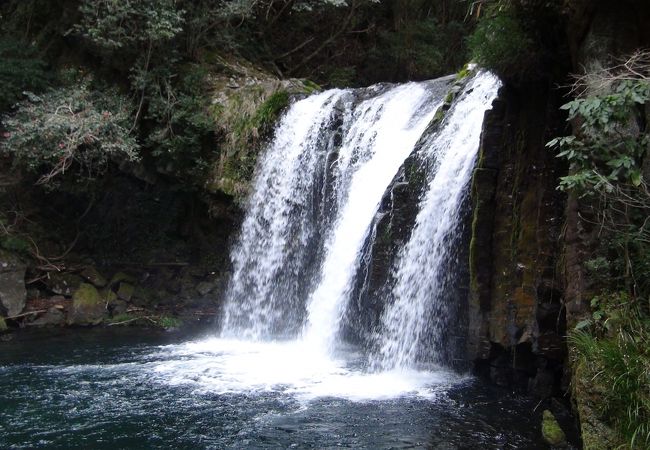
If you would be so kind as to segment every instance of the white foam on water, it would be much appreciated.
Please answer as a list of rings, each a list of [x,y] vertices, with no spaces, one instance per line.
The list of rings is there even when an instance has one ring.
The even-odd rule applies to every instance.
[[[334,397],[357,401],[381,400],[407,396],[431,398],[447,387],[464,379],[460,376],[444,371],[393,370],[380,373],[366,373],[358,368],[350,367],[348,360],[328,357],[316,352],[302,341],[277,342],[260,342],[213,338],[179,345],[163,346],[157,355],[160,361],[150,368],[153,378],[172,385],[189,385],[197,391],[220,394],[239,393],[244,394],[283,393],[304,402],[325,397]]]

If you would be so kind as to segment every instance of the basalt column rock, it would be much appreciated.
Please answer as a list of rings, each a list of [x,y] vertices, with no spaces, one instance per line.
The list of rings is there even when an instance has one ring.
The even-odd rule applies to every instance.
[[[563,173],[560,161],[544,145],[563,126],[557,110],[561,101],[549,85],[537,83],[518,90],[509,85],[503,88],[491,111],[486,112],[479,159],[472,186],[473,215],[470,251],[470,276],[468,352],[480,372],[502,385],[520,384],[543,397],[558,392],[566,353],[564,344],[565,324],[562,300],[563,283],[555,268],[561,250],[559,244],[562,222],[557,213],[562,210],[564,198],[556,189],[558,177]]]

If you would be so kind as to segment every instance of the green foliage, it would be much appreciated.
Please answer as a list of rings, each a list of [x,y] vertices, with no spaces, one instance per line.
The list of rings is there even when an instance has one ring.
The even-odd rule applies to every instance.
[[[492,11],[481,20],[474,31],[469,37],[467,41],[471,57],[478,64],[502,76],[509,77],[517,76],[528,69],[535,57],[534,41],[527,32],[518,14],[511,8],[500,8]]]
[[[116,91],[110,90],[104,93],[91,90],[89,79],[81,79],[78,85],[53,90],[39,97],[32,94],[29,100],[22,102],[13,115],[4,117],[3,123],[6,129],[4,139],[0,144],[0,150],[12,156],[15,165],[36,175],[40,184],[56,187],[65,178],[75,183],[86,182],[103,174],[112,158],[138,160],[138,144],[130,134],[129,125],[131,103]]]
[[[333,87],[337,87],[341,88],[353,86],[355,83],[355,79],[357,75],[357,71],[355,67],[335,67],[329,70],[327,77],[327,82],[328,86]]]
[[[261,129],[259,128],[269,127],[273,125],[281,112],[289,106],[289,92],[281,90],[272,94],[258,109],[254,117],[252,118],[251,125],[256,128]]]
[[[578,361],[586,370],[585,376],[605,394],[600,409],[601,418],[615,427],[626,447],[633,449],[649,448],[650,444],[650,319],[642,307],[625,293],[614,293],[597,297],[593,301],[594,312],[591,326],[573,331],[569,337],[570,344],[577,350]]]
[[[628,183],[638,187],[642,181],[641,163],[650,142],[650,136],[647,131],[634,133],[635,123],[638,112],[638,107],[650,101],[650,81],[624,80],[617,84],[611,93],[577,99],[562,106],[568,112],[569,120],[580,120],[580,136],[575,135],[553,139],[547,145],[551,147],[558,147],[560,151],[558,157],[566,159],[573,167],[572,174],[561,178],[560,188],[564,190],[579,189],[582,193],[591,194],[606,190],[612,191],[617,183]]]
[[[363,64],[380,74],[385,78],[416,79],[432,78],[455,70],[466,62],[466,51],[464,39],[466,32],[466,25],[459,21],[453,21],[443,24],[433,16],[419,20],[414,20],[409,24],[396,30],[384,30],[380,32],[375,46],[371,49],[368,60]]]
[[[134,46],[150,45],[171,39],[177,35],[182,29],[183,19],[183,10],[177,10],[174,0],[140,0],[131,2],[118,0],[83,0],[79,7],[82,17],[81,23],[76,26],[76,30],[95,44],[103,48],[114,50],[124,48],[130,49]]]
[[[600,230],[599,245],[594,251],[593,257],[584,264],[592,280],[602,288],[615,289],[625,289],[633,296],[650,296],[650,285],[646,277],[650,272],[650,230],[647,218],[650,213],[650,197],[642,172],[642,167],[650,142],[650,135],[641,114],[644,106],[650,102],[650,82],[645,79],[618,78],[607,71],[604,80],[608,88],[600,90],[598,94],[574,100],[561,107],[568,112],[568,118],[576,128],[573,135],[554,139],[548,143],[548,147],[559,149],[558,157],[566,160],[571,166],[570,174],[560,179],[559,189],[573,192],[589,200],[584,209],[590,209]]]
[[[214,122],[209,113],[209,106],[206,83],[207,70],[197,65],[186,65],[180,75],[165,67],[160,67],[148,73],[140,73],[141,79],[135,80],[136,86],[143,88],[148,102],[145,118],[153,124],[146,140],[146,145],[159,172],[170,174],[184,180],[190,186],[201,186],[211,161],[216,156],[210,153],[214,143]]]
[[[118,314],[112,317],[107,321],[109,325],[130,325],[143,318],[129,313],[121,313],[123,314]]]
[[[6,110],[21,98],[24,90],[37,92],[42,90],[48,85],[48,77],[45,72],[46,64],[40,59],[36,55],[35,49],[27,43],[9,38],[5,37],[0,38],[0,87],[0,111]]]
[[[31,251],[31,246],[29,242],[17,236],[13,235],[7,235],[3,236],[0,236],[0,246],[6,250],[18,253],[25,255],[29,255]]]
[[[180,327],[182,325],[182,321],[179,319],[175,317],[167,316],[163,315],[158,318],[156,322],[161,327],[165,329],[172,329]]]

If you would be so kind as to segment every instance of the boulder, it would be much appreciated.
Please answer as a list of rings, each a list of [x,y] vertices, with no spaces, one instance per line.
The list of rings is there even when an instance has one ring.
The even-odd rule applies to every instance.
[[[548,410],[543,410],[542,435],[545,442],[554,447],[564,447],[567,443],[565,434],[561,428],[554,415]]]
[[[94,266],[88,266],[82,270],[80,274],[84,279],[95,286],[100,288],[106,286],[108,282],[97,270]]]
[[[65,321],[65,315],[61,307],[56,307],[59,305],[51,307],[47,311],[47,312],[29,324],[31,326],[43,327],[46,326],[60,326],[64,325]]]
[[[211,292],[213,292],[218,286],[220,281],[216,280],[214,281],[204,281],[199,283],[196,287],[196,289],[201,296],[205,296]]]
[[[83,279],[79,276],[75,274],[67,272],[54,272],[49,274],[47,278],[43,280],[43,282],[51,293],[62,295],[69,297],[78,289],[83,282]]]
[[[116,285],[121,282],[126,282],[131,284],[135,284],[137,281],[135,277],[127,274],[123,272],[118,272],[112,277],[110,282],[110,286],[112,286]]]
[[[119,287],[117,293],[117,297],[125,301],[130,301],[134,293],[135,289],[133,285],[129,283],[125,282],[120,282]]]
[[[126,313],[128,309],[128,305],[125,301],[118,299],[114,299],[109,306],[111,310],[111,313],[112,317],[118,316]]]
[[[8,252],[0,250],[0,314],[4,314],[9,317],[17,315],[24,309],[26,300],[25,275],[26,266],[19,258]]]
[[[102,322],[106,311],[105,305],[100,294],[92,284],[86,283],[82,283],[74,293],[72,305],[67,322],[71,325],[96,325]]]

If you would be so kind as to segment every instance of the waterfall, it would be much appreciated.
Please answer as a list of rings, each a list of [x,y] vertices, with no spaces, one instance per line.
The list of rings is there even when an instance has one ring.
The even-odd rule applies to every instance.
[[[431,167],[428,183],[410,239],[400,252],[394,270],[394,284],[386,304],[376,342],[375,366],[385,368],[412,366],[417,360],[423,335],[440,333],[445,324],[445,309],[439,294],[453,279],[441,271],[450,255],[462,201],[475,159],[483,114],[495,96],[500,81],[484,72],[471,79],[435,132],[427,132],[453,81],[453,77],[400,85],[378,85],[363,89],[331,90],[296,101],[282,118],[258,165],[254,184],[239,238],[231,254],[233,273],[227,290],[222,337],[253,340],[295,340],[310,352],[332,354],[337,347],[341,325],[362,260],[364,246],[375,236],[371,233],[383,197],[406,159],[417,149]]]
[[[318,178],[322,173],[332,136],[325,133],[334,121],[337,102],[345,95],[345,91],[331,90],[296,102],[281,120],[274,138],[259,165],[252,195],[248,202],[247,212],[238,241],[231,253],[233,272],[227,291],[223,335],[259,340],[289,333],[300,326],[302,297],[305,287],[303,277],[309,263],[310,251],[321,214],[315,213],[314,190],[319,188]]]
[[[449,312],[452,308],[444,302],[444,295],[454,282],[454,274],[448,271],[448,260],[452,255],[459,231],[461,208],[474,165],[485,111],[490,108],[501,82],[490,73],[479,73],[468,85],[454,104],[438,131],[432,134],[421,148],[423,160],[431,160],[433,168],[425,195],[421,201],[415,225],[409,240],[400,253],[396,264],[394,277],[396,281],[392,291],[393,302],[384,311],[379,332],[379,346],[378,365],[383,369],[411,367],[418,361],[424,338],[428,337],[426,352],[432,355],[434,361],[440,362],[441,346],[441,335],[451,319]]]
[[[354,115],[354,123],[347,134],[339,153],[339,170],[346,173],[347,186],[343,201],[326,246],[325,256],[320,271],[320,279],[308,302],[304,338],[325,351],[331,351],[335,343],[340,324],[359,263],[360,253],[383,195],[401,165],[412,150],[442,102],[431,95],[424,84],[409,83],[392,89],[383,94],[365,101],[358,106]]]

